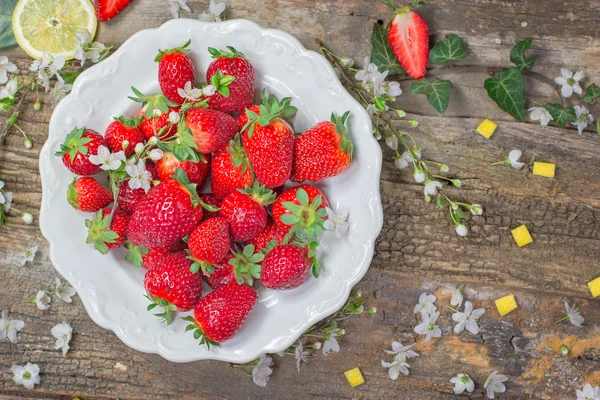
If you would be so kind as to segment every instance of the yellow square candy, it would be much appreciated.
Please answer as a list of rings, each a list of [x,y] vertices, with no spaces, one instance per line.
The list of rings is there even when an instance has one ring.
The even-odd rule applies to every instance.
[[[515,299],[513,295],[512,294],[496,300],[495,303],[497,308],[500,315],[503,316],[507,314],[517,308],[518,306]]]
[[[522,225],[512,230],[512,234],[515,241],[519,247],[522,247],[528,244],[533,242],[533,240],[526,226]]]
[[[588,281],[588,285],[593,297],[597,297],[600,296],[600,277],[597,278],[589,282]]]
[[[354,387],[358,386],[364,383],[365,381],[363,376],[359,368],[357,367],[350,370],[343,372],[351,386]]]
[[[487,119],[486,119],[477,127],[476,131],[485,137],[489,139],[495,131],[497,127],[497,124]]]
[[[551,163],[538,162],[534,162],[533,170],[533,174],[546,177],[553,178],[555,174],[555,164]]]

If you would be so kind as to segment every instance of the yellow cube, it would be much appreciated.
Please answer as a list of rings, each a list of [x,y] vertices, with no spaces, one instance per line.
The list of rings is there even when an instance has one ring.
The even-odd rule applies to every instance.
[[[478,126],[479,127],[475,130],[483,136],[489,139],[495,131],[497,127],[497,124],[487,119],[486,119]]]
[[[597,297],[600,296],[600,277],[597,278],[589,282],[588,281],[588,285],[593,297]]]
[[[527,227],[525,225],[521,225],[511,231],[513,237],[518,246],[521,247],[533,242],[533,240],[529,232]]]
[[[518,306],[515,299],[513,295],[512,294],[496,300],[495,303],[497,308],[500,315],[503,316],[509,313],[518,307]]]
[[[538,162],[534,162],[533,170],[533,174],[546,177],[553,178],[555,175],[555,164],[551,163]]]
[[[355,387],[365,383],[364,377],[363,376],[359,368],[357,367],[350,370],[343,372],[346,377],[346,378],[352,387]]]

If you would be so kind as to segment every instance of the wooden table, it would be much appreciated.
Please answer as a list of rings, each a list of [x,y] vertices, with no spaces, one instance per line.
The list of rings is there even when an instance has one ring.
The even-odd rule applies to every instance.
[[[548,77],[559,76],[561,67],[586,70],[586,83],[600,82],[600,0],[555,1],[433,0],[419,10],[428,22],[435,42],[452,32],[462,36],[468,45],[468,56],[452,69],[434,70],[430,74],[454,81],[449,111],[442,118],[420,97],[411,95],[406,81],[397,104],[421,123],[414,131],[425,158],[448,163],[452,175],[462,178],[463,188],[450,191],[457,199],[483,204],[484,216],[470,218],[471,232],[465,239],[456,236],[445,211],[423,201],[422,185],[415,184],[408,172],[394,169],[392,152],[385,148],[381,187],[385,221],[371,268],[358,287],[369,305],[378,307],[378,314],[347,319],[340,354],[312,357],[299,374],[291,357],[275,358],[276,368],[267,387],[263,389],[222,362],[171,363],[158,356],[136,352],[91,321],[77,297],[72,305],[54,302],[45,313],[22,301],[41,288],[52,288],[56,273],[48,259],[48,247],[35,223],[27,227],[14,217],[0,232],[0,304],[25,321],[18,345],[0,340],[0,390],[6,397],[160,399],[248,398],[293,399],[318,398],[395,399],[455,399],[449,379],[458,373],[467,372],[478,386],[471,398],[483,398],[483,381],[495,369],[509,377],[507,394],[500,399],[575,399],[575,389],[587,382],[600,385],[600,300],[592,300],[586,283],[600,274],[600,138],[590,130],[579,136],[574,129],[545,128],[534,122],[519,123],[498,109],[483,89],[486,67],[508,66],[510,49],[516,41],[531,35],[534,39],[531,53],[539,56],[534,70]],[[264,1],[227,0],[229,18],[249,18],[266,27],[282,29],[296,36],[308,48],[316,48],[314,38],[322,39],[333,51],[361,61],[370,51],[369,38],[373,22],[391,17],[386,6],[377,1],[353,0],[319,1],[304,0]],[[47,136],[50,106],[37,113],[30,104],[20,122],[35,144],[30,151],[23,148],[21,136],[12,134],[0,151],[0,177],[15,194],[16,207],[33,210],[37,221],[41,190],[38,174],[38,154]],[[428,291],[441,297],[441,285],[450,282],[466,284],[467,298],[486,310],[479,335],[452,335],[451,311],[440,306],[443,337],[426,344],[412,330],[417,321],[412,309],[420,293]],[[97,40],[118,45],[140,29],[156,27],[171,17],[165,1],[136,1],[112,22],[100,24]],[[391,382],[380,362],[392,340],[416,341],[420,357],[412,361],[410,375]],[[520,171],[504,166],[489,167],[491,162],[502,160],[511,149],[522,149],[526,161],[538,160],[557,163],[556,178],[550,179],[532,175],[529,166]],[[13,384],[9,366],[29,361],[40,364],[42,383],[32,392]],[[75,334],[67,357],[52,349],[51,327],[64,320],[73,325]],[[528,107],[557,101],[553,88],[528,78]],[[564,315],[563,300],[576,301],[586,320],[582,328],[554,322]],[[525,222],[535,241],[522,249],[515,246],[510,230]],[[513,293],[520,308],[500,318],[492,300]],[[17,253],[37,242],[41,247],[35,263],[22,268],[17,265]],[[359,365],[367,383],[353,390],[344,379],[343,371]],[[486,117],[500,124],[490,141],[475,133],[474,128]],[[24,68],[31,62],[18,47],[1,51]],[[190,0],[195,16],[207,8],[207,1]],[[571,351],[567,357],[558,354],[561,339]],[[590,109],[600,118],[599,105]]]

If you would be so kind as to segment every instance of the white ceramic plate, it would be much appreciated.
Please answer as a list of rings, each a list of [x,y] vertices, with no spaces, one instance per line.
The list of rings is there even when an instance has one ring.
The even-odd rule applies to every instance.
[[[158,354],[174,362],[214,359],[238,363],[248,362],[261,354],[282,351],[294,342],[307,328],[339,309],[348,298],[350,290],[365,274],[372,259],[375,240],[382,226],[382,210],[379,192],[381,161],[380,147],[372,137],[371,122],[367,113],[344,89],[328,62],[319,54],[305,49],[294,37],[278,30],[264,29],[248,20],[235,20],[219,23],[208,23],[192,20],[179,19],[168,22],[159,28],[138,32],[123,44],[112,56],[81,74],[74,84],[72,92],[57,106],[50,121],[49,137],[40,154],[40,168],[43,193],[40,222],[42,232],[50,244],[50,257],[55,267],[76,289],[90,317],[99,325],[114,332],[127,345],[139,351]],[[66,201],[67,188],[73,177],[54,153],[74,126],[85,126],[103,133],[114,116],[136,114],[140,106],[127,99],[132,85],[146,93],[158,92],[157,65],[153,60],[158,50],[181,45],[191,38],[191,56],[196,66],[198,81],[202,80],[210,60],[207,47],[223,48],[230,45],[243,52],[257,70],[257,86],[280,96],[290,96],[299,111],[293,122],[296,131],[304,131],[319,121],[328,120],[332,111],[339,114],[351,110],[350,129],[355,148],[355,158],[350,168],[340,176],[318,183],[334,208],[342,207],[349,210],[349,233],[339,240],[330,232],[323,237],[321,248],[322,276],[318,279],[312,278],[300,287],[289,291],[274,291],[258,288],[259,301],[246,322],[234,338],[211,350],[197,344],[190,333],[184,333],[185,322],[178,319],[168,327],[146,310],[149,301],[144,298],[143,269],[137,269],[124,259],[123,249],[103,256],[84,242],[87,234],[83,221],[91,215],[74,210]]]

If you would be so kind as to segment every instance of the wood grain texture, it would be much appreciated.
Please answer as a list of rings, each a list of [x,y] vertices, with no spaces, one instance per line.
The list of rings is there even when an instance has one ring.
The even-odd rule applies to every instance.
[[[470,398],[484,398],[483,382],[493,369],[509,376],[508,392],[499,399],[575,399],[575,390],[585,382],[600,385],[600,300],[592,300],[585,283],[600,275],[600,138],[590,130],[579,136],[574,129],[543,128],[532,122],[519,123],[499,110],[482,89],[487,68],[508,66],[511,46],[526,36],[534,37],[531,53],[539,56],[534,71],[553,78],[562,66],[586,70],[585,84],[600,80],[600,0],[555,1],[436,0],[421,9],[435,42],[451,32],[465,38],[469,55],[452,68],[435,68],[429,73],[454,82],[449,110],[442,118],[420,97],[409,94],[409,82],[402,82],[403,93],[396,106],[416,116],[421,125],[413,131],[425,158],[449,164],[450,175],[462,178],[463,188],[449,190],[456,199],[483,204],[484,216],[470,218],[471,232],[465,239],[456,236],[445,212],[422,200],[422,187],[413,182],[408,172],[394,169],[392,152],[385,148],[381,190],[385,220],[371,268],[358,286],[369,304],[378,308],[378,314],[347,319],[340,354],[312,357],[299,374],[292,359],[275,357],[276,368],[267,388],[260,388],[222,362],[170,363],[157,356],[135,352],[90,320],[77,297],[73,304],[55,303],[44,313],[21,301],[33,297],[39,288],[53,289],[56,274],[48,259],[48,248],[36,225],[26,226],[13,217],[0,233],[0,304],[26,322],[18,344],[0,342],[0,399],[32,398],[65,399],[79,396],[85,399],[268,399],[342,398],[365,399],[398,398],[414,400],[468,398],[454,395],[448,379],[460,372],[466,372],[476,381],[476,391]],[[296,36],[308,48],[315,49],[314,38],[322,39],[332,50],[361,62],[368,53],[371,23],[389,18],[389,9],[378,1],[350,0],[321,1],[303,0],[228,0],[228,18],[249,18],[266,27],[282,29]],[[0,150],[0,177],[15,194],[14,206],[33,211],[37,221],[41,190],[38,173],[38,153],[46,138],[51,110],[46,106],[38,113],[30,106],[22,114],[20,124],[35,144],[31,150],[23,149],[22,138],[13,132]],[[141,29],[157,27],[171,17],[166,2],[137,0],[112,22],[100,24],[98,41],[119,44]],[[466,283],[466,297],[486,310],[479,335],[452,335],[451,312],[441,305],[449,303],[439,289],[446,282]],[[422,291],[434,292],[440,299],[442,337],[426,344],[411,331],[418,321],[411,310]],[[382,351],[397,339],[416,343],[420,357],[411,362],[411,374],[392,383],[379,361],[390,358]],[[525,161],[546,161],[558,164],[555,180],[532,175],[529,166],[520,171],[489,163],[502,160],[511,149],[522,149]],[[40,364],[43,384],[28,392],[11,381],[10,365],[30,361]],[[54,350],[50,327],[63,320],[72,324],[75,333],[67,357]],[[553,88],[527,77],[528,107],[558,100]],[[562,300],[577,301],[586,320],[582,329],[553,323],[565,314]],[[509,293],[515,294],[520,308],[500,319],[492,300]],[[515,245],[509,231],[524,222],[529,227],[535,242],[519,250]],[[42,245],[35,264],[22,268],[17,266],[19,252],[35,243]],[[344,379],[343,371],[359,365],[368,383],[352,390]],[[499,123],[499,128],[489,141],[473,131],[484,117]],[[25,69],[30,62],[18,47],[1,51]],[[193,13],[181,15],[194,18],[207,8],[208,1],[190,0]],[[559,354],[561,340],[571,351],[565,358]],[[594,105],[591,111],[600,117],[600,106]]]

